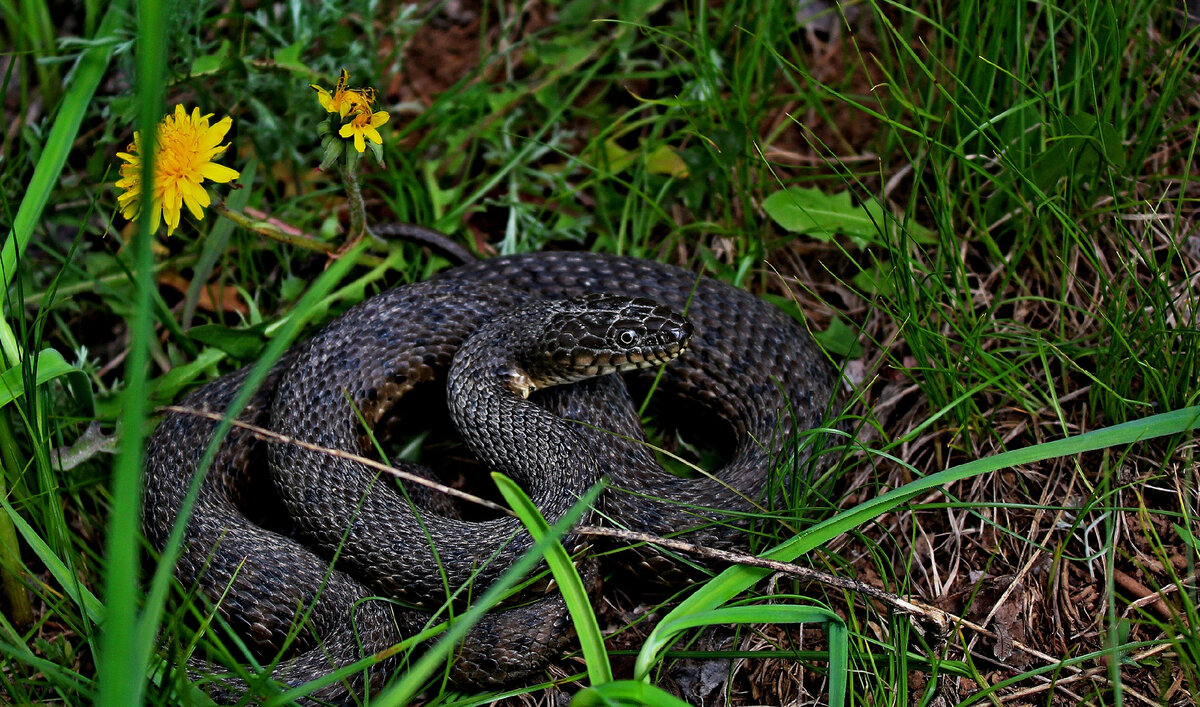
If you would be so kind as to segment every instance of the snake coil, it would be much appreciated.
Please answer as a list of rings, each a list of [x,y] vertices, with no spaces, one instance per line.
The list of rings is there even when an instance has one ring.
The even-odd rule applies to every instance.
[[[452,269],[428,281],[394,289],[367,299],[285,354],[237,418],[319,447],[371,455],[362,424],[376,425],[420,386],[446,386],[452,415],[465,440],[486,465],[517,478],[549,520],[558,517],[602,474],[610,479],[599,514],[618,526],[663,535],[685,534],[689,542],[726,549],[744,545],[741,519],[772,499],[771,467],[799,468],[806,454],[798,434],[819,425],[833,390],[834,372],[806,331],[782,311],[736,288],[675,267],[635,258],[583,253],[543,253],[496,258]],[[435,609],[464,584],[475,594],[504,572],[532,542],[512,517],[471,520],[440,512],[439,500],[406,485],[407,494],[360,463],[293,444],[266,443],[236,426],[224,440],[200,487],[175,573],[183,586],[198,586],[258,661],[274,665],[270,677],[288,686],[301,684],[384,650],[425,627]],[[569,620],[561,600],[551,597],[489,614],[471,630],[450,671],[453,681],[492,688],[537,674],[569,641]],[[668,397],[687,413],[720,421],[729,451],[726,466],[709,478],[683,479],[663,471],[649,450],[627,384],[645,389],[655,370],[617,376],[604,373],[657,365],[683,353],[659,372],[655,395]],[[143,523],[154,547],[163,547],[216,423],[203,417],[170,412],[148,443]],[[396,666],[386,661],[312,693],[312,699],[338,701],[378,688]],[[222,414],[247,376],[245,368],[202,386],[182,405]],[[217,700],[235,699],[248,685],[231,677],[211,687]],[[583,374],[559,374],[563,362],[577,366]],[[429,477],[430,471],[406,464],[403,469]]]

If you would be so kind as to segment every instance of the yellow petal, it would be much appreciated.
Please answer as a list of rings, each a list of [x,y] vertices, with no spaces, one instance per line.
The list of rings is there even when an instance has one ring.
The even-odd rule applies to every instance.
[[[180,221],[182,196],[176,191],[170,199],[165,199],[162,207],[163,217],[168,227],[168,236],[178,227]]]
[[[390,118],[390,114],[385,111],[380,111],[375,113],[371,116],[369,125],[373,128],[376,128],[388,122]]]
[[[194,164],[198,165],[202,163],[209,162],[220,157],[225,150],[229,147],[229,143],[224,145],[218,145],[208,149],[197,152],[195,156]]]
[[[152,233],[158,230],[160,224],[162,219],[162,206],[160,202],[156,201],[152,203],[151,213],[150,232]]]
[[[232,119],[227,116],[210,127],[205,130],[201,139],[201,145],[207,148],[218,145],[222,141],[232,125]]]
[[[134,204],[140,202],[140,191],[136,190],[130,190],[118,196],[118,205],[123,209],[127,208],[130,204]]]
[[[318,99],[322,107],[328,112],[336,112],[331,94],[325,89],[314,84],[309,85],[318,92]]]
[[[199,172],[203,177],[215,182],[222,183],[226,183],[240,176],[240,172],[225,166],[210,162],[207,162],[200,167]]]
[[[354,146],[356,150],[360,153],[365,152],[365,143],[362,131],[354,131]]]
[[[182,180],[179,185],[182,198],[184,204],[195,218],[199,219],[203,218],[204,208],[211,202],[206,190],[196,183],[188,180]]]
[[[349,110],[356,113],[369,111],[369,107],[372,100],[371,96],[363,90],[357,89],[347,90],[344,95]]]
[[[165,211],[169,211],[173,205],[177,211],[179,207],[180,199],[176,185],[173,181],[168,181],[160,187],[156,184],[156,188],[154,196],[154,201],[162,202]]]
[[[377,144],[381,144],[382,140],[379,132],[374,127],[368,126],[363,129],[362,133],[373,142]]]

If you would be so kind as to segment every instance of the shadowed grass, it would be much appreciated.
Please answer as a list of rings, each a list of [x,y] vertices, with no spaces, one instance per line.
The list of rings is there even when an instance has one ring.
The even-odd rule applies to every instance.
[[[19,546],[4,564],[34,608],[29,625],[10,598],[0,625],[0,688],[12,702],[91,702],[97,695],[111,703],[139,695],[146,684],[187,685],[177,660],[151,661],[155,635],[170,647],[191,645],[186,607],[164,612],[169,553],[142,608],[138,578],[137,463],[147,407],[244,363],[269,358],[293,334],[388,285],[422,279],[446,264],[409,244],[393,244],[380,267],[329,273],[308,298],[327,263],[212,218],[186,224],[169,240],[116,234],[111,154],[129,142],[133,114],[144,133],[175,99],[236,118],[231,150],[248,179],[228,201],[292,223],[336,248],[340,213],[337,184],[316,173],[318,110],[306,87],[348,66],[356,83],[377,85],[393,113],[385,168],[364,175],[370,214],[439,226],[482,254],[566,247],[627,253],[680,263],[755,291],[784,292],[831,349],[862,353],[850,364],[860,441],[825,484],[791,484],[797,506],[763,521],[763,546],[801,547],[809,562],[931,600],[1001,631],[993,612],[1035,587],[1024,617],[1051,660],[998,666],[990,640],[977,632],[952,645],[946,660],[916,655],[906,624],[839,592],[816,598],[846,615],[851,701],[935,700],[937,669],[968,676],[980,692],[949,700],[1007,699],[1023,688],[1051,703],[1150,702],[1200,691],[1197,631],[1194,435],[1129,446],[1125,422],[1151,427],[1200,402],[1196,273],[1197,30],[1177,20],[1170,2],[845,3],[810,22],[789,5],[753,0],[721,4],[632,3],[590,10],[577,2],[519,9],[495,3],[418,12],[358,3],[268,8],[138,5],[173,29],[165,34],[94,2],[57,27],[46,3],[0,3],[9,34],[16,16],[30,28],[20,63],[4,65],[8,82],[0,196],[9,231],[0,258],[6,288],[2,368],[19,381],[0,410],[4,508]],[[878,235],[788,230],[764,205],[778,191],[795,188],[848,196],[842,218],[879,222]],[[821,656],[770,653],[771,673],[746,670],[748,651],[729,650],[732,696],[769,673],[783,702],[824,694],[797,665],[825,671]],[[115,467],[103,456],[64,470],[53,453],[79,437],[93,416],[124,441]],[[699,604],[752,598],[755,572],[733,569],[699,588],[675,610],[691,617]],[[612,699],[662,699],[662,693],[617,679],[598,689]],[[227,326],[233,354],[190,329],[204,324]],[[1053,461],[1073,440],[1109,450]],[[659,632],[646,642],[647,667],[665,653]],[[1063,606],[1055,596],[1095,591],[1098,600]],[[1017,452],[1021,463],[1002,472],[978,473]],[[82,57],[70,72],[52,59],[70,50]],[[1090,634],[1056,618],[1070,608]],[[106,609],[110,631],[100,640],[94,625]],[[422,690],[414,676],[390,700]],[[763,629],[782,646],[791,632]]]

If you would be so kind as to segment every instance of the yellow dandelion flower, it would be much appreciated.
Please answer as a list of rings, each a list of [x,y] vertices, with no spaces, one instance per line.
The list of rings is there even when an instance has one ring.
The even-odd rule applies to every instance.
[[[358,112],[349,123],[343,124],[339,131],[340,137],[348,139],[353,137],[355,149],[361,154],[366,148],[364,137],[377,144],[381,144],[383,139],[376,128],[388,122],[390,115],[385,111],[372,112],[368,109]]]
[[[337,83],[332,93],[317,84],[310,84],[310,87],[317,91],[319,102],[327,112],[336,113],[343,119],[348,115],[369,109],[375,98],[374,88],[353,89],[348,87],[348,72],[342,68]]]
[[[233,123],[228,116],[210,125],[211,114],[202,116],[196,107],[189,116],[182,105],[176,105],[174,113],[165,117],[156,128],[155,152],[152,194],[151,231],[157,230],[161,220],[166,220],[169,236],[179,225],[182,206],[186,206],[197,220],[203,219],[203,209],[210,204],[210,198],[202,183],[205,179],[220,183],[226,183],[241,176],[239,172],[214,162],[229,146],[220,144]],[[133,144],[127,147],[128,152],[120,152],[116,155],[126,163],[120,166],[121,179],[114,186],[125,191],[117,197],[122,216],[132,221],[138,217],[141,208],[143,147],[140,134],[135,131]]]

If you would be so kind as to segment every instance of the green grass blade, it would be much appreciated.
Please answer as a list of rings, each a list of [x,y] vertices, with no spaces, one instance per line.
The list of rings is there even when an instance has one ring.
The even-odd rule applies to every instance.
[[[0,253],[0,280],[6,290],[11,283],[20,258],[29,242],[61,173],[79,130],[82,120],[110,60],[113,44],[104,41],[113,34],[124,11],[124,2],[111,3],[102,21],[96,36],[98,41],[82,53],[40,156]]]
[[[795,605],[753,605],[749,606],[723,607],[676,616],[677,612],[673,612],[663,619],[648,638],[642,650],[653,655],[660,655],[679,635],[688,630],[709,625],[795,623],[826,623],[829,649],[830,692],[829,703],[832,707],[840,707],[845,701],[849,667],[849,648],[848,631],[844,620],[834,612],[820,607]],[[655,641],[657,645],[651,645],[651,640]]]
[[[62,588],[71,598],[74,603],[83,609],[94,622],[102,622],[104,615],[104,606],[100,601],[87,587],[82,584],[77,576],[42,539],[37,532],[10,504],[5,498],[0,497],[0,504],[22,537]]]
[[[550,528],[536,507],[522,489],[510,479],[501,474],[493,473],[492,477],[508,504],[537,542],[547,538],[552,540],[545,553],[546,560],[563,596],[580,641],[591,685],[598,685],[612,681],[613,677],[604,641],[586,589],[574,564],[562,544],[550,534]]]
[[[835,699],[838,707],[845,703],[850,679],[850,671],[849,648],[850,642],[848,626],[840,616],[834,614],[837,620],[830,620],[826,622],[826,634],[829,647],[828,667],[829,673],[829,686],[831,705]]]
[[[924,491],[967,478],[1013,466],[1112,447],[1123,446],[1158,437],[1186,432],[1200,427],[1200,407],[1189,407],[1051,442],[1006,452],[953,467],[912,482],[841,513],[800,533],[790,540],[765,553],[763,557],[788,563],[839,535],[895,508]],[[678,617],[713,609],[728,601],[770,573],[766,568],[731,567],[715,577],[678,605],[648,636],[635,664],[636,679],[646,680],[661,651],[669,644],[658,637],[663,625]]]
[[[223,419],[214,430],[210,442],[197,466],[198,472],[192,480],[178,513],[178,517],[161,553],[147,593],[144,611],[138,626],[133,654],[144,662],[148,661],[163,611],[174,568],[182,543],[187,520],[190,515],[204,475],[231,426],[231,422],[245,405],[264,379],[273,365],[313,317],[319,316],[326,311],[321,305],[328,294],[355,264],[356,256],[365,249],[367,243],[361,243],[331,264],[302,296],[292,314],[284,320],[252,371],[248,374],[239,392],[231,402]]]
[[[9,656],[13,661],[23,663],[43,673],[62,690],[69,694],[74,693],[85,696],[89,696],[87,679],[72,670],[50,660],[40,658],[29,650],[27,646],[19,643],[10,644],[0,643],[0,653]]]
[[[711,625],[736,624],[842,622],[841,618],[835,613],[821,607],[796,605],[753,605],[747,606],[722,607],[692,614],[665,617],[658,625],[658,631],[665,636],[672,636],[691,629]]]
[[[632,703],[652,707],[690,707],[688,703],[658,687],[637,681],[623,680],[586,688],[578,693],[571,702],[571,707],[591,707],[621,705]]]
[[[108,707],[141,704],[145,688],[149,653],[137,650],[137,629],[140,563],[139,525],[142,469],[149,404],[148,388],[149,342],[154,338],[153,311],[154,284],[151,219],[142,217],[132,247],[136,277],[133,315],[130,322],[130,342],[126,362],[126,389],[122,397],[122,439],[113,468],[112,505],[105,547],[104,597],[107,612],[97,655],[98,705]],[[138,126],[142,137],[142,185],[153,185],[155,127],[161,118],[164,87],[166,22],[165,3],[152,0],[138,4],[137,70]],[[147,217],[151,212],[152,188],[142,191],[141,213]]]
[[[60,376],[66,376],[72,388],[77,394],[86,396],[85,402],[90,413],[91,408],[90,383],[82,370],[68,363],[58,351],[53,349],[45,349],[37,354],[35,365],[35,385],[40,386]],[[22,364],[17,364],[0,374],[0,408],[16,400],[25,394]]]
[[[427,651],[402,678],[372,700],[371,704],[377,707],[401,707],[410,703],[425,683],[447,659],[472,626],[480,620],[486,612],[496,605],[506,594],[514,586],[540,562],[547,549],[579,521],[599,496],[600,487],[593,487],[551,527],[549,533],[535,543],[508,571],[495,581],[471,607],[455,621],[438,642]]]

